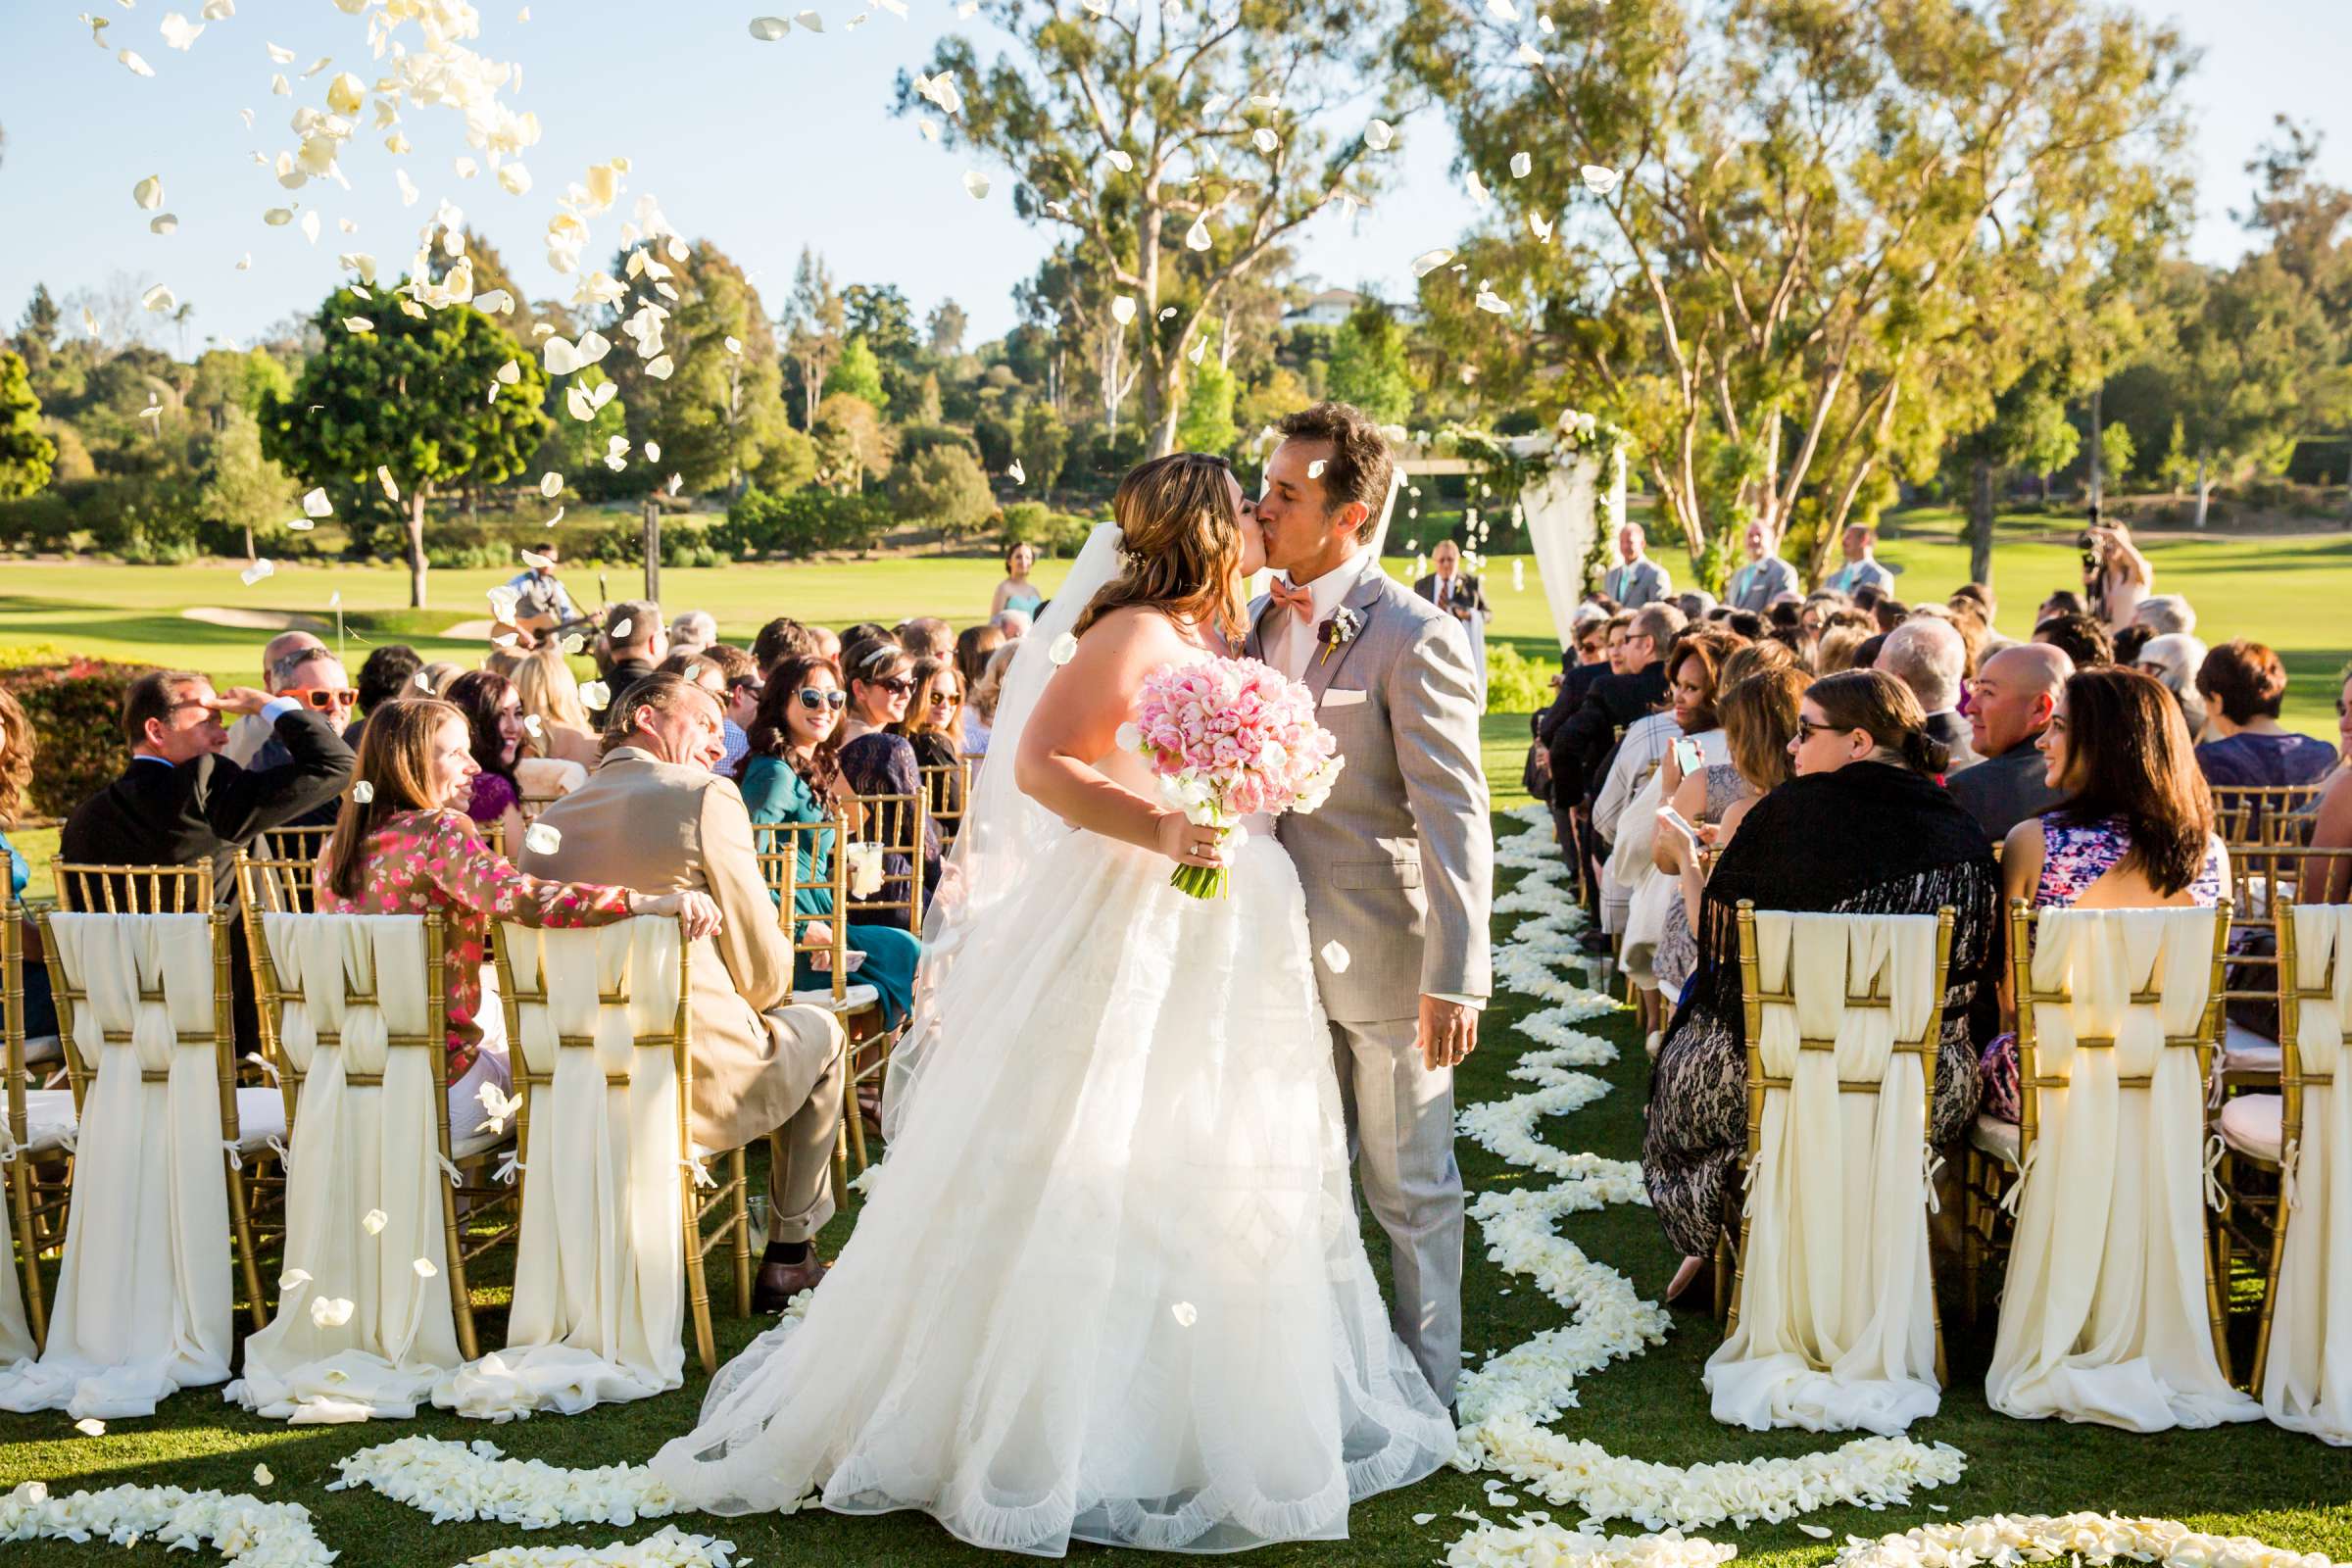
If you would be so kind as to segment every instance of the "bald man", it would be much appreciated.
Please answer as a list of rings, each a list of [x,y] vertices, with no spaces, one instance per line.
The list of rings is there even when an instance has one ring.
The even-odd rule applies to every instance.
[[[286,631],[269,640],[264,649],[262,690],[273,698],[285,689],[300,662],[299,656],[325,649],[318,637],[306,631]],[[258,751],[272,738],[272,727],[255,715],[246,715],[233,724],[220,755],[243,767],[250,767]]]
[[[1984,760],[1949,780],[1950,796],[1976,818],[1991,843],[2000,844],[2014,825],[2057,808],[2065,797],[2044,782],[2045,765],[2035,743],[2048,727],[2062,687],[2075,671],[2067,653],[2047,644],[2030,643],[2001,650],[1983,662],[1971,693],[1969,719],[1975,746]]]

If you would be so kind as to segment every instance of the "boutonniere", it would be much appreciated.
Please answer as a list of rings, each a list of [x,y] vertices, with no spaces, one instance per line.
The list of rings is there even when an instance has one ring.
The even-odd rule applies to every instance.
[[[1362,628],[1362,617],[1351,609],[1342,606],[1331,616],[1320,622],[1317,628],[1317,640],[1323,648],[1322,662],[1327,662],[1333,651],[1345,646],[1355,638]]]

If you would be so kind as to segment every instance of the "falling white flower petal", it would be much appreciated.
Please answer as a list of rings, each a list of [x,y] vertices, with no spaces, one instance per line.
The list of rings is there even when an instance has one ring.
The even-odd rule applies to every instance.
[[[1188,248],[1195,251],[1208,251],[1214,243],[1204,216],[1196,219],[1186,232],[1185,243]]]
[[[437,1266],[427,1258],[419,1257],[413,1261],[413,1269],[419,1278],[428,1280],[436,1277],[440,1272]]]
[[[648,376],[656,380],[667,380],[674,372],[674,362],[670,355],[662,354],[647,363],[645,369]]]
[[[1111,313],[1117,323],[1123,326],[1133,321],[1137,312],[1137,303],[1132,297],[1123,295],[1115,297],[1111,303]]]
[[[538,487],[541,495],[548,500],[556,499],[562,492],[564,482],[564,474],[555,470],[550,470],[543,473]]]
[[[1544,63],[1542,54],[1529,43],[1522,41],[1517,44],[1513,57],[1518,63],[1532,67],[1541,67]]]
[[[133,196],[135,204],[142,209],[152,211],[159,209],[163,202],[163,187],[160,175],[150,175],[141,179],[134,185]]]
[[[363,805],[370,803],[374,796],[374,787],[369,781],[363,779],[354,782],[351,788],[351,797],[355,803]]]
[[[1600,195],[1608,195],[1617,185],[1622,177],[1618,172],[1602,166],[1585,165],[1580,168],[1581,177],[1588,188]]]
[[[312,1276],[305,1270],[296,1267],[281,1274],[278,1284],[281,1291],[291,1291],[311,1282]],[[355,793],[358,788],[355,784]]]
[[[1078,648],[1078,640],[1073,633],[1063,632],[1049,648],[1049,658],[1055,666],[1065,665],[1074,658]]]
[[[591,680],[580,684],[579,695],[583,706],[591,710],[603,710],[610,703],[610,689],[604,681]],[[565,638],[566,645],[564,651],[570,654],[580,653],[579,638]]]
[[[1364,135],[1365,144],[1375,151],[1386,150],[1394,143],[1394,127],[1381,119],[1374,119],[1368,122]]]
[[[401,492],[387,466],[378,465],[375,474],[388,500],[398,504],[401,500]]]
[[[303,509],[306,514],[314,518],[329,517],[333,511],[331,502],[324,488],[319,486],[306,493],[302,500]]]
[[[776,41],[787,35],[790,29],[790,23],[786,18],[768,16],[754,18],[749,25],[750,34],[759,41]]]
[[[1026,476],[1023,465],[1016,459],[1008,463],[1007,475],[1016,486],[1024,484]]]
[[[1348,949],[1334,939],[1326,943],[1320,951],[1320,955],[1328,968],[1335,974],[1346,974],[1352,957]]]
[[[107,1427],[103,1421],[93,1418],[83,1418],[74,1423],[75,1430],[93,1438],[104,1436]]]
[[[1526,178],[1532,172],[1532,155],[1523,150],[1513,154],[1509,162],[1509,172],[1514,179]]]
[[[1490,289],[1481,288],[1474,299],[1477,308],[1496,315],[1509,315],[1511,306]]]
[[[1425,276],[1451,262],[1456,253],[1451,248],[1440,247],[1418,255],[1411,264],[1414,274],[1417,279]]]
[[[368,333],[373,331],[374,324],[371,318],[356,316],[345,318],[342,323],[346,330],[355,333]]]
[[[155,75],[154,70],[135,51],[125,48],[119,51],[117,57],[120,63],[134,74],[144,77],[151,77]]]
[[[740,357],[744,351],[740,338],[730,335],[724,338],[723,342],[726,352],[734,356]]]
[[[1171,1315],[1180,1327],[1191,1328],[1197,1323],[1199,1314],[1196,1306],[1187,1300],[1171,1304]]]
[[[172,292],[168,286],[159,284],[151,288],[142,295],[142,305],[147,312],[161,314],[173,310],[177,302]]]
[[[649,440],[643,444],[642,450],[647,462],[657,464],[661,461],[661,448],[659,442]]]
[[[1104,158],[1113,168],[1122,172],[1132,172],[1134,161],[1131,155],[1122,149],[1112,148],[1105,151]]]
[[[310,1313],[315,1326],[321,1328],[339,1328],[349,1321],[354,1311],[354,1303],[347,1298],[320,1298],[312,1299]]]
[[[988,175],[978,171],[967,171],[962,177],[962,184],[968,195],[975,199],[984,199],[989,193],[991,185]]]
[[[240,578],[244,585],[252,586],[273,574],[274,568],[272,562],[265,558],[258,560],[240,571]]]
[[[555,825],[542,821],[534,821],[524,835],[525,848],[533,853],[551,857],[561,849],[562,833]]]
[[[388,1216],[383,1210],[372,1208],[361,1219],[361,1226],[366,1233],[371,1236],[380,1234],[388,1223]]]
[[[1272,155],[1279,149],[1280,139],[1271,128],[1261,126],[1254,129],[1251,137],[1253,145],[1263,154]]]
[[[179,222],[174,214],[162,214],[150,220],[150,231],[158,235],[169,235],[175,232]]]

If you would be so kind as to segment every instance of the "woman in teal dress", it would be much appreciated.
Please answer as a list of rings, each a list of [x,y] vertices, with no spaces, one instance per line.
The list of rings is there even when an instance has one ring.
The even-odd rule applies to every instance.
[[[828,819],[852,794],[841,776],[838,755],[846,697],[837,669],[828,659],[799,655],[782,661],[769,674],[748,736],[749,747],[736,776],[753,824],[812,823]],[[849,924],[845,931],[849,949],[865,955],[857,981],[874,986],[893,1025],[907,1017],[920,952],[920,941],[906,930],[880,925]],[[799,881],[821,880],[829,875],[833,834],[800,835]],[[796,896],[796,914],[803,918],[798,935],[806,936],[808,923],[831,920],[835,914],[829,888],[803,888]],[[814,989],[829,983],[803,953],[796,961],[795,990]]]
[[[10,693],[0,689],[0,830],[15,824],[29,782],[36,740],[24,709]],[[24,1032],[28,1040],[56,1035],[58,1031],[47,967],[42,960],[37,927],[27,918],[24,934]],[[8,902],[22,904],[29,884],[29,863],[0,831],[0,860],[6,863]]]
[[[997,587],[990,613],[991,619],[1008,610],[1019,611],[1034,618],[1044,603],[1044,596],[1028,579],[1036,559],[1036,550],[1028,543],[1015,543],[1006,551],[1005,562],[1006,578]]]

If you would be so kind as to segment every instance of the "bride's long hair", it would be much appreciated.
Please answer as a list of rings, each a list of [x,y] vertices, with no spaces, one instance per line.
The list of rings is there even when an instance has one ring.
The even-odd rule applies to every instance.
[[[1173,454],[1142,464],[1123,478],[1112,500],[1112,514],[1121,531],[1122,573],[1094,596],[1072,628],[1080,637],[1101,617],[1127,606],[1144,605],[1196,623],[1215,625],[1230,641],[1238,641],[1243,623],[1237,593],[1242,553],[1241,519],[1233,502],[1231,466],[1224,459],[1202,454]]]

